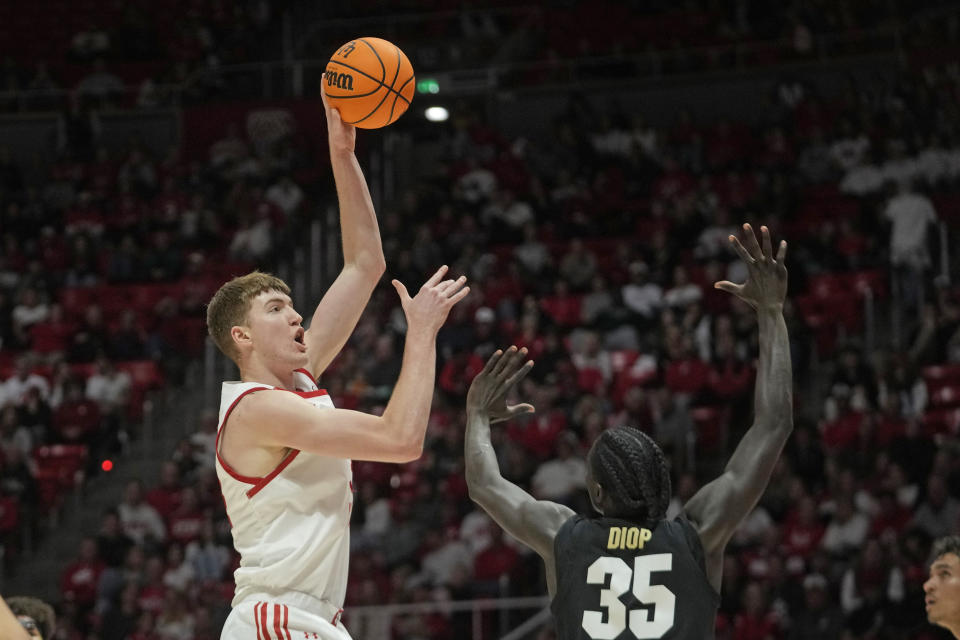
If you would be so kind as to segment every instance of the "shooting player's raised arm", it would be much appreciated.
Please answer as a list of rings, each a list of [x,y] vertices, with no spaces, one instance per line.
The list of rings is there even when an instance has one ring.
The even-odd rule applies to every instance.
[[[364,176],[354,152],[356,131],[354,127],[343,123],[338,112],[327,105],[325,95],[321,92],[327,118],[331,163],[338,195],[344,264],[343,269],[317,306],[304,339],[309,349],[309,368],[314,377],[319,377],[343,346],[353,331],[373,291],[385,270],[385,262],[376,215]]]
[[[695,494],[685,505],[685,512],[698,530],[707,560],[708,579],[719,590],[722,567],[723,550],[737,528],[754,507],[766,488],[773,469],[792,430],[792,371],[787,330],[782,311],[787,285],[787,273],[785,265],[786,243],[782,241],[775,257],[767,228],[761,227],[763,242],[762,249],[750,226],[744,224],[746,248],[733,236],[729,236],[734,248],[747,265],[749,274],[746,284],[738,285],[724,281],[714,285],[737,296],[752,306],[757,313],[759,333],[759,355],[754,407],[754,423],[741,440],[722,474]]]

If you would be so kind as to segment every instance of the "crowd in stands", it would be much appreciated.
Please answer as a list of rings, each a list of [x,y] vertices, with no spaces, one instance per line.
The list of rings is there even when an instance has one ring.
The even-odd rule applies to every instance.
[[[125,107],[149,108],[173,102],[168,88],[183,85],[188,78],[219,67],[271,56],[263,49],[277,17],[273,1],[227,2],[220,0],[171,0],[160,3],[137,0],[120,3],[91,1],[71,2],[57,0],[40,5],[27,4],[0,8],[0,112]],[[202,82],[186,92],[185,97],[210,89]]]
[[[939,223],[957,221],[960,169],[955,107],[960,77],[935,67],[888,86],[853,86],[840,100],[821,100],[809,86],[775,94],[758,126],[722,121],[696,125],[682,112],[670,127],[657,128],[573,96],[546,139],[507,139],[476,115],[454,118],[445,134],[441,176],[418,185],[379,211],[390,277],[414,283],[443,261],[472,279],[472,294],[454,310],[438,339],[438,388],[423,458],[405,466],[355,462],[351,569],[345,619],[355,638],[451,638],[472,633],[470,614],[374,616],[350,613],[364,605],[543,594],[541,561],[506,535],[469,501],[463,476],[463,404],[468,383],[492,350],[511,343],[528,347],[537,364],[518,395],[538,407],[535,416],[493,430],[503,474],[543,498],[589,511],[582,480],[586,447],[609,425],[629,424],[653,434],[671,457],[676,495],[669,515],[718,471],[750,420],[757,334],[752,311],[710,285],[719,278],[742,282],[744,271],[723,246],[740,221],[762,222],[790,243],[788,316],[795,372],[796,429],[763,499],[727,550],[717,638],[936,638],[924,623],[921,592],[930,541],[960,526],[960,296],[938,251]],[[216,417],[211,406],[196,432],[174,450],[157,484],[130,483],[121,502],[81,544],[76,562],[63,573],[63,638],[216,638],[228,608],[236,559],[213,467]],[[322,378],[337,406],[378,412],[386,402],[399,369],[404,317],[389,287],[378,288],[350,343]],[[97,273],[76,264],[86,242],[101,251],[111,236],[79,233],[61,273]],[[161,201],[208,184],[190,172],[159,179]],[[211,218],[227,229],[221,191],[206,198]],[[27,280],[45,269],[5,270]],[[204,242],[180,231],[178,247]],[[494,638],[498,619],[486,616],[484,631]],[[880,181],[852,179],[858,173],[879,173]],[[877,308],[872,320],[865,312],[868,298]]]
[[[684,2],[566,2],[561,6],[516,6],[513,2],[486,3],[480,11],[452,1],[324,3],[322,15],[308,12],[315,20],[294,25],[292,45],[301,59],[325,60],[343,39],[341,20],[363,16],[365,28],[402,45],[420,73],[487,66],[492,62],[518,65],[498,82],[526,86],[585,77],[629,77],[759,66],[887,50],[896,43],[915,49],[930,48],[934,56],[950,56],[940,45],[945,38],[956,49],[958,15],[951,3],[938,0],[903,2],[812,2],[790,7],[743,0],[688,0]],[[234,97],[262,97],[265,89],[260,74],[223,76],[224,65],[280,58],[278,26],[284,4],[266,0],[232,3],[221,0],[173,0],[157,5],[141,0],[119,4],[83,1],[81,11],[67,11],[66,0],[56,0],[53,5],[25,5],[0,16],[0,112],[59,110],[69,113],[104,107],[152,107]],[[381,23],[369,16],[386,16]]]

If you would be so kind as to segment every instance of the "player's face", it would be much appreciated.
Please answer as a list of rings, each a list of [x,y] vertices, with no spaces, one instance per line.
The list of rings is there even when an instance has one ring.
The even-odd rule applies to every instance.
[[[952,553],[947,553],[935,559],[931,565],[929,578],[924,584],[926,610],[928,619],[931,623],[955,629],[960,623],[960,557]]]
[[[290,297],[278,291],[267,291],[260,294],[252,301],[247,320],[254,351],[263,359],[272,362],[282,362],[290,365],[294,370],[307,364],[307,347],[304,341],[304,331],[301,325],[303,317],[294,310]]]

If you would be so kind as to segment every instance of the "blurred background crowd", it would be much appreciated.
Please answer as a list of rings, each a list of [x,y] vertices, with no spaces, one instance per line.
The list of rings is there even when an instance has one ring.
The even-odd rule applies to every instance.
[[[396,35],[418,72],[513,61],[504,83],[564,85],[537,129],[520,133],[481,100],[456,100],[447,122],[426,124],[413,110],[396,127],[430,146],[417,172],[377,206],[389,274],[412,286],[444,262],[470,278],[472,293],[453,312],[438,338],[437,389],[423,458],[406,466],[355,462],[351,565],[345,619],[354,637],[447,639],[475,635],[477,622],[468,611],[352,616],[355,607],[542,595],[545,589],[541,562],[470,503],[463,475],[463,407],[468,384],[493,349],[526,345],[537,364],[517,394],[538,412],[493,430],[503,475],[541,497],[589,512],[583,479],[585,450],[605,427],[627,424],[651,434],[669,454],[676,497],[669,515],[719,470],[751,419],[757,343],[754,313],[711,283],[746,277],[725,241],[744,222],[767,225],[790,244],[788,318],[794,367],[796,429],[763,499],[727,549],[717,638],[942,638],[925,623],[922,594],[931,541],[960,527],[960,298],[951,244],[960,215],[960,69],[956,62],[960,13],[933,3],[762,3],[692,0],[682,3],[569,3],[557,8],[466,10],[457,3],[330,3],[328,18],[361,30],[365,13],[395,14]],[[279,269],[303,243],[302,230],[334,203],[325,147],[289,132],[263,145],[243,122],[225,122],[201,154],[184,153],[185,140],[158,150],[136,135],[108,145],[97,123],[100,112],[246,99],[220,67],[285,54],[284,24],[313,10],[296,2],[195,0],[161,12],[151,3],[62,3],[61,12],[25,5],[0,18],[0,109],[9,112],[62,111],[53,157],[22,157],[0,150],[0,537],[4,575],[15,582],[76,518],[74,496],[97,508],[93,526],[81,527],[70,565],[47,577],[62,639],[216,639],[229,608],[236,562],[214,468],[216,404],[177,413],[178,397],[188,397],[205,352],[205,302],[222,281],[253,268]],[[776,78],[743,118],[706,115],[677,104],[670,119],[652,118],[616,98],[597,99],[568,74],[681,78],[693,73],[722,73],[743,67],[773,67]],[[338,407],[381,412],[398,374],[405,326],[394,291],[378,287],[352,339],[321,379]],[[902,65],[886,77],[850,75],[828,96],[794,63],[881,50],[890,24],[900,25]],[[156,393],[166,398],[164,421],[187,426],[174,446],[150,450],[157,475],[122,477],[119,468],[145,440]],[[300,55],[324,58],[338,43],[304,37]],[[361,163],[368,169],[379,133],[359,132]],[[497,637],[502,617],[490,612],[479,619],[483,637]],[[552,638],[548,623],[528,637]],[[302,314],[317,300],[297,299]]]

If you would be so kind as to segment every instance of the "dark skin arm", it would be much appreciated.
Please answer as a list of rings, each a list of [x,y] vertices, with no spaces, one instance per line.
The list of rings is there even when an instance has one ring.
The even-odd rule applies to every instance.
[[[528,493],[501,475],[495,451],[490,441],[490,424],[535,411],[530,404],[506,405],[506,396],[510,389],[530,371],[533,361],[525,361],[527,350],[511,347],[506,352],[498,351],[493,354],[482,371],[474,379],[467,394],[467,416],[465,440],[465,471],[470,497],[490,515],[502,528],[538,553],[545,563],[549,596],[554,596],[556,583],[553,547],[553,541],[561,525],[575,513],[569,507],[548,501],[537,500]]]
[[[724,281],[716,283],[715,287],[729,292],[748,303],[757,313],[759,332],[759,357],[754,405],[755,420],[737,447],[722,474],[697,492],[685,505],[685,512],[698,531],[705,554],[708,579],[716,591],[720,590],[724,549],[737,528],[754,507],[766,488],[772,471],[793,428],[792,405],[792,372],[787,329],[782,313],[787,286],[787,273],[785,265],[786,243],[781,241],[778,252],[774,256],[768,229],[762,226],[762,248],[750,225],[744,224],[745,247],[735,236],[729,236],[733,248],[747,265],[749,274],[746,283],[739,285]]]

